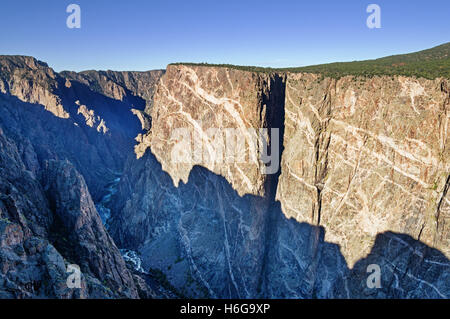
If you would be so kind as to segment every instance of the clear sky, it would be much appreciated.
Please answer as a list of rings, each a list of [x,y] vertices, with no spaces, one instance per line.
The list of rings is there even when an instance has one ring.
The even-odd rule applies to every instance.
[[[200,62],[281,67],[310,65],[330,62],[360,60],[416,51],[432,47],[450,41],[450,0],[340,0],[316,0],[312,1],[292,0],[189,0],[179,1],[163,0],[68,0],[0,0],[0,54],[30,55],[46,62],[57,71],[66,70],[106,69],[119,70],[146,70],[164,68],[170,62]],[[66,25],[66,7],[72,3],[81,5],[81,29],[69,29]],[[369,29],[366,25],[367,14],[366,9],[371,2],[381,6],[381,29]]]

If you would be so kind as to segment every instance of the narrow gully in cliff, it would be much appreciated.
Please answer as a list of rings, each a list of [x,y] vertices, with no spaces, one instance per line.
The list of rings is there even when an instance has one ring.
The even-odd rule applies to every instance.
[[[450,187],[450,175],[448,175],[446,181],[442,195],[439,201],[437,206],[436,217],[436,229],[439,230],[439,222],[440,214],[442,203],[447,194]]]
[[[258,287],[259,294],[262,293],[265,280],[267,261],[271,244],[273,241],[277,227],[276,205],[279,205],[275,199],[280,175],[281,175],[281,160],[284,147],[285,115],[285,103],[286,81],[286,76],[276,74],[272,77],[270,77],[269,92],[262,92],[262,105],[266,106],[265,122],[268,128],[279,128],[278,153],[279,167],[276,173],[268,176],[264,186],[265,190],[265,196],[267,200],[267,216],[264,233],[266,238],[264,247],[263,262]],[[272,150],[272,139],[269,140],[268,150]]]
[[[241,237],[247,242],[233,248],[235,252],[244,247],[252,247],[257,252],[247,259],[247,263],[241,258],[227,252],[224,259],[227,271],[214,283],[215,278],[208,282],[220,296],[235,296],[225,288],[232,282],[237,291],[242,288],[245,293],[250,286],[252,293],[247,295],[263,297],[274,293],[271,289],[280,267],[287,266],[300,273],[299,280],[306,283],[300,292],[288,288],[289,292],[297,296],[321,296],[321,266],[330,259],[327,250],[336,250],[335,246],[324,243],[324,228],[320,227],[321,219],[325,222],[327,215],[322,216],[322,197],[326,197],[326,190],[323,192],[323,183],[327,175],[328,163],[328,148],[330,144],[330,130],[327,126],[331,115],[331,100],[334,82],[328,82],[316,95],[318,111],[321,117],[313,126],[314,132],[312,136],[315,143],[315,153],[311,152],[311,164],[314,168],[311,184],[315,186],[317,192],[310,198],[315,204],[311,221],[305,221],[308,225],[299,224],[282,213],[280,203],[275,200],[281,172],[280,167],[276,174],[266,176],[264,183],[264,195],[256,197],[257,202],[237,206],[247,208],[246,213],[252,213],[248,208],[254,206],[255,217],[249,225],[256,226],[251,234],[258,234],[257,242],[254,237]],[[175,243],[180,240],[175,232],[169,229],[181,221],[184,227],[185,232],[181,241],[185,240],[189,249],[171,246],[176,252],[174,256],[188,256],[192,260],[199,264],[206,259],[215,260],[218,250],[203,250],[204,242],[215,243],[221,248],[221,227],[216,228],[213,236],[203,229],[218,218],[223,219],[226,247],[232,245],[229,235],[234,233],[242,235],[235,230],[236,217],[242,212],[230,213],[225,217],[217,215],[217,209],[207,201],[197,207],[197,199],[205,197],[213,198],[205,187],[208,175],[215,181],[221,181],[221,177],[206,168],[193,168],[186,185],[182,183],[174,188],[172,182],[160,166],[161,159],[151,157],[158,165],[145,164],[145,170],[152,170],[149,174],[137,183],[142,174],[140,170],[130,172],[131,182],[140,188],[138,197],[131,194],[138,189],[126,191],[123,200],[134,201],[119,221],[125,225],[115,233],[117,242],[141,253],[145,270],[150,267],[160,269],[180,287],[186,286],[171,267],[183,267],[204,277],[216,272],[223,264],[212,262],[200,268],[195,265],[191,269],[188,262],[182,264],[177,257],[175,263],[169,252],[160,249],[168,244],[167,237]],[[272,74],[259,77],[255,86],[258,90],[257,104],[252,105],[260,108],[259,121],[266,128],[279,128],[279,158],[283,157],[285,133],[285,94],[289,98],[285,75],[281,74]],[[224,188],[220,188],[219,196],[238,197],[230,180],[222,180]],[[341,261],[339,252],[336,252],[334,262],[343,267],[339,271],[343,273],[348,271],[345,263]],[[301,253],[283,245],[290,241],[302,248]],[[277,260],[278,254],[293,254],[293,260]],[[235,262],[253,269],[248,274]],[[274,143],[269,137],[268,144],[269,153]],[[140,214],[138,223],[132,221],[136,214]],[[188,212],[182,220],[178,212]],[[188,193],[190,197],[183,200],[182,193]],[[195,203],[188,204],[193,195],[196,199]],[[154,229],[158,229],[163,235],[152,233]],[[126,242],[133,242],[132,246],[124,245],[124,237]],[[192,295],[198,295],[201,290],[195,290]],[[227,275],[235,276],[236,280],[229,279]],[[296,193],[297,198],[301,200],[301,193]],[[174,198],[177,202],[177,206],[172,206]],[[292,225],[292,231],[288,236],[287,233]],[[289,152],[285,152],[284,157],[288,156]],[[311,120],[316,121],[314,115]]]

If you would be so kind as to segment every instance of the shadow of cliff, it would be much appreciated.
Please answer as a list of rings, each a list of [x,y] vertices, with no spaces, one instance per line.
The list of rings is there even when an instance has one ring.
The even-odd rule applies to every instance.
[[[142,159],[129,158],[116,197],[110,231],[117,244],[122,247],[139,251],[145,268],[167,288],[173,289],[178,296],[202,298],[208,297],[217,298],[447,298],[450,294],[450,262],[441,252],[422,243],[407,235],[389,232],[378,234],[369,256],[361,259],[350,269],[338,245],[324,240],[326,230],[322,227],[286,218],[275,196],[281,169],[266,179],[264,197],[249,195],[240,197],[226,179],[200,166],[193,167],[187,182],[175,187],[170,176],[165,172],[149,149]],[[285,84],[284,78],[277,76],[269,79],[271,89],[267,92],[261,91],[262,103],[265,107],[265,127],[280,127],[279,142],[279,156],[283,152]],[[368,265],[378,264],[380,271],[380,287],[370,289]]]
[[[275,212],[278,210],[277,203],[275,200],[278,184],[281,173],[281,160],[284,149],[285,113],[285,107],[286,77],[276,74],[268,78],[270,83],[266,83],[263,87],[271,89],[267,92],[263,92],[262,104],[266,106],[265,112],[266,116],[264,123],[266,127],[279,129],[279,134],[277,142],[273,140],[273,136],[270,136],[268,148],[271,152],[274,141],[279,147],[274,149],[278,152],[278,166],[276,174],[266,175],[265,190],[265,196],[268,201],[267,210],[268,215],[265,224],[265,245],[261,270],[257,290],[259,294],[263,289],[264,281],[269,255],[271,243],[274,239],[276,230],[275,226],[277,222],[276,220],[277,216]],[[273,154],[269,154],[271,157]]]
[[[129,153],[133,153],[134,139],[142,130],[139,119],[131,112],[131,108],[143,110],[145,106],[145,100],[134,96],[127,97],[125,101],[115,100],[92,90],[84,84],[72,80],[70,89],[64,86],[65,78],[58,77],[59,88],[52,93],[61,99],[61,103],[70,116],[68,119],[60,118],[45,109],[45,105],[25,102],[12,95],[0,93],[0,108],[2,115],[0,119],[0,127],[22,148],[20,152],[28,169],[34,173],[38,173],[44,162],[50,159],[63,160],[68,159],[85,178],[91,193],[95,201],[99,201],[105,191],[105,187],[114,177],[114,173],[122,171]],[[94,111],[95,115],[104,120],[108,129],[106,133],[97,130],[100,120],[96,119],[97,123],[91,127],[86,124],[86,119],[78,111],[76,101]]]
[[[131,111],[132,108],[143,111],[147,102],[143,99],[134,95],[130,90],[123,88],[126,93],[123,100],[118,100],[105,95],[91,88],[87,85],[76,80],[70,78],[71,87],[67,88],[64,84],[65,78],[60,78],[59,81],[60,82],[57,94],[62,98],[62,104],[68,108],[72,118],[78,115],[78,106],[74,103],[78,101],[89,108],[94,110],[96,115],[98,115],[111,125],[113,129],[123,133],[129,138],[134,139],[142,131],[140,121]]]
[[[178,295],[188,297],[235,298],[448,298],[450,294],[450,262],[442,253],[407,235],[388,232],[377,235],[375,243],[369,255],[359,261],[350,270],[337,244],[326,242],[324,228],[286,218],[279,203],[271,198],[248,195],[240,197],[227,180],[198,165],[191,170],[188,182],[175,187],[169,175],[161,170],[161,166],[149,150],[142,159],[128,163],[123,182],[116,196],[124,198],[114,214],[111,232],[119,246],[140,251],[145,269],[155,269],[164,274],[165,282],[178,291]],[[366,268],[373,263],[380,266],[381,288],[369,288],[367,282],[369,275]]]

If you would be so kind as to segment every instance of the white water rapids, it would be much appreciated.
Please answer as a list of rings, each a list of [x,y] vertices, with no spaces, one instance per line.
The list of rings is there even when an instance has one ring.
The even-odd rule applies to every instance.
[[[112,197],[117,191],[118,184],[119,184],[121,179],[119,174],[115,174],[116,178],[106,186],[106,194],[102,198],[100,202],[95,205],[97,210],[106,229],[110,228],[109,227],[108,222],[111,217],[111,209],[107,206],[111,201]],[[136,251],[131,250],[127,249],[120,249],[120,252],[124,260],[132,265],[134,270],[143,273],[147,273],[142,267],[142,263],[141,259]]]

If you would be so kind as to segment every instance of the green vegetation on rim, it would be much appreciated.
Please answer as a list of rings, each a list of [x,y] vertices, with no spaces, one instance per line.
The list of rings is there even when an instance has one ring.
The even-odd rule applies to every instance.
[[[224,67],[247,71],[268,73],[277,72],[292,72],[297,73],[301,72],[312,73],[319,73],[326,77],[338,78],[349,75],[368,77],[386,75],[390,76],[399,75],[421,77],[429,79],[433,79],[439,77],[450,78],[450,42],[429,49],[408,54],[395,55],[373,60],[346,62],[340,62],[302,67],[280,68],[269,68],[250,66],[241,66],[226,64],[186,63],[172,63],[171,65],[208,66],[219,67]]]

